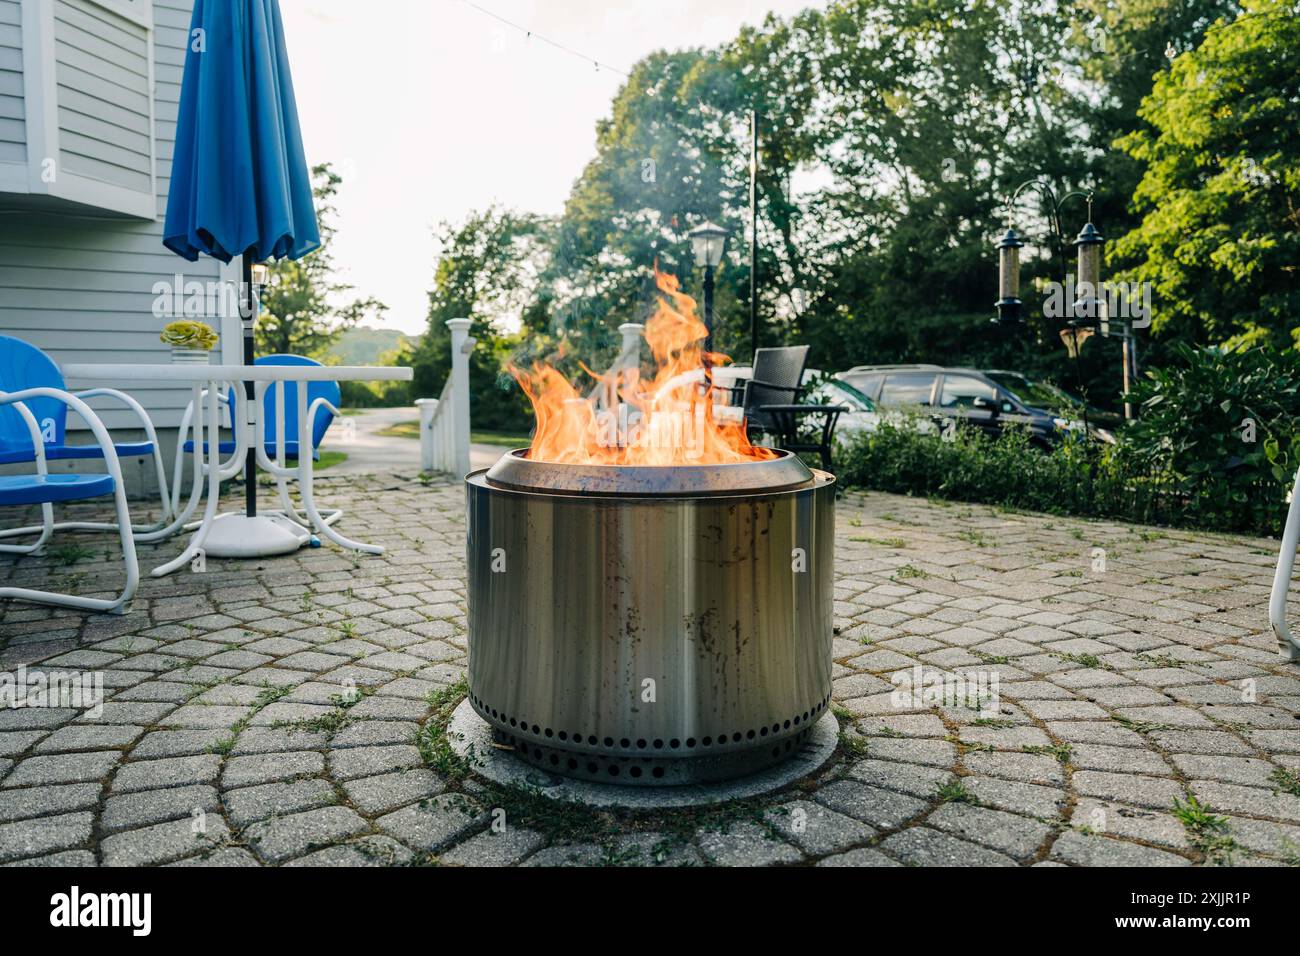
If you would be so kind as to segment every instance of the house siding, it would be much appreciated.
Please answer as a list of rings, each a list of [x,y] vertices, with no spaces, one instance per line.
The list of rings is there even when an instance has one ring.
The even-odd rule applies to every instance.
[[[166,250],[161,243],[191,0],[158,0],[154,3],[152,129],[147,86],[131,85],[145,57],[145,30],[85,0],[56,0],[57,75],[60,88],[61,163],[69,170],[134,188],[148,179],[149,135],[156,141],[156,219],[125,219],[74,207],[30,209],[0,194],[0,333],[17,336],[47,351],[57,362],[166,363],[171,352],[157,337],[171,315],[155,315],[155,283],[174,284],[179,273],[186,282],[216,283],[221,265],[208,257],[191,264]],[[124,389],[141,401],[159,429],[176,427],[191,394],[187,388],[153,386],[141,381],[107,381],[99,383]],[[119,405],[95,401],[110,428],[133,429],[137,421]],[[214,306],[209,306],[205,319],[219,329],[221,320]],[[78,156],[79,136],[95,140]],[[0,0],[0,25],[11,2]]]
[[[20,0],[0,0],[0,163],[25,163],[27,159],[25,119],[23,95],[23,62]]]

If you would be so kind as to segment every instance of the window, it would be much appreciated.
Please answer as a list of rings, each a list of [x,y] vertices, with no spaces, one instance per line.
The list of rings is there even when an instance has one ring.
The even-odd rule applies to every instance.
[[[964,408],[972,407],[976,398],[985,398],[992,401],[996,398],[996,388],[979,378],[965,375],[945,375],[942,389],[941,406],[947,408],[959,407]]]
[[[870,398],[876,398],[882,381],[882,374],[867,374],[850,372],[838,377],[843,381],[862,392]]]
[[[892,405],[929,405],[935,374],[926,372],[891,373],[885,380],[879,400],[881,404]]]

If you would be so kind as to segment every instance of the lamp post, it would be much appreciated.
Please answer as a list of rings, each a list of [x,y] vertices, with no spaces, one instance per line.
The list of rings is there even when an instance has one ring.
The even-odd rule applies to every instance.
[[[728,230],[707,221],[689,231],[696,265],[704,268],[703,298],[704,304],[704,321],[707,331],[704,347],[706,351],[712,350],[713,317],[714,270],[720,265]]]

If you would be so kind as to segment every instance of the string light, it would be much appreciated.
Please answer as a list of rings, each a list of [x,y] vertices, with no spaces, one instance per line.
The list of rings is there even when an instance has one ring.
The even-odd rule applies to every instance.
[[[597,73],[604,69],[624,77],[629,77],[629,73],[603,62],[535,32],[469,0],[459,0],[465,5],[523,34],[526,39],[535,39],[578,59],[594,64]]]

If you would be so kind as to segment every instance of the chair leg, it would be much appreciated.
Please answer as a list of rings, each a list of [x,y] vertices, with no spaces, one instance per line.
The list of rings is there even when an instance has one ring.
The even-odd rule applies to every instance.
[[[1296,558],[1297,546],[1300,542],[1300,471],[1298,469],[1282,538],[1277,565],[1270,595],[1269,612],[1270,625],[1278,641],[1281,654],[1291,662],[1300,661],[1300,643],[1292,632],[1286,619],[1287,599]]]
[[[128,505],[119,469],[110,468],[116,475],[115,503],[118,522],[116,526],[121,543],[125,570],[125,582],[122,592],[114,599],[89,598],[41,590],[15,587],[0,588],[0,599],[7,598],[70,608],[119,614],[125,614],[127,605],[136,591],[139,581],[138,559],[135,550]],[[48,529],[42,539],[48,536]]]
[[[0,538],[22,536],[39,532],[39,538],[35,543],[24,545],[0,545],[0,553],[24,554],[28,555],[37,553],[49,540],[55,527],[53,520],[53,511],[51,503],[43,503],[41,507],[42,511],[42,524],[38,526],[31,526],[26,528],[10,529],[0,533]]]

